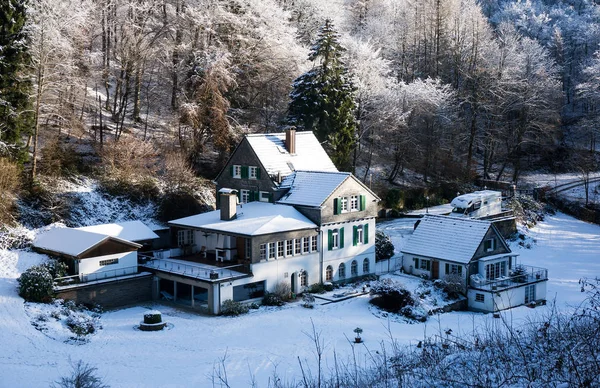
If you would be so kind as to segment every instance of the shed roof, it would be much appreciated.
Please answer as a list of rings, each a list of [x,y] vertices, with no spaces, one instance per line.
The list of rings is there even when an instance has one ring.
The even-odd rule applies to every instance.
[[[282,204],[308,206],[321,206],[330,195],[347,179],[352,175],[347,172],[306,171],[297,171],[284,179],[279,187],[284,188],[289,188],[289,191],[277,202]]]
[[[105,241],[111,239],[119,242],[123,244],[133,246],[137,248],[141,247],[140,245],[123,239],[73,228],[53,228],[44,233],[37,236],[33,243],[33,247],[46,251],[62,255],[70,256],[76,258]]]
[[[312,131],[296,131],[295,154],[290,154],[285,146],[286,133],[260,134],[250,134],[245,136],[248,142],[264,167],[267,171],[269,175],[275,175],[279,173],[284,177],[297,170],[316,170],[337,172],[337,169],[315,136]]]
[[[294,208],[290,206],[259,202],[252,202],[236,206],[237,214],[235,219],[227,221],[221,220],[219,210],[209,212],[170,221],[169,225],[176,226],[189,227],[193,228],[237,235],[253,236],[298,230],[316,228],[316,225]]]
[[[419,255],[423,256],[466,264],[470,262],[486,234],[492,226],[491,222],[470,219],[431,215],[426,215],[421,220],[413,234],[402,249],[402,253]]]
[[[82,227],[76,229],[100,234],[108,236],[117,237],[121,239],[135,242],[156,239],[160,237],[147,226],[143,222],[136,220],[133,221],[129,221],[118,223],[104,224]]]

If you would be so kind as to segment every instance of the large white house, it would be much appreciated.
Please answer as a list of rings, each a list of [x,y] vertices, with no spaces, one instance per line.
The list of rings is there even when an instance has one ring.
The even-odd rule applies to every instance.
[[[520,305],[545,302],[548,275],[546,269],[517,264],[518,254],[512,252],[502,236],[491,222],[470,219],[431,215],[426,215],[418,224],[413,234],[401,251],[403,255],[402,267],[405,272],[434,279],[443,279],[449,276],[458,277],[464,286],[464,293],[468,299],[469,310],[492,312],[506,309]]]
[[[210,313],[219,314],[221,303],[228,299],[242,301],[260,297],[266,291],[272,292],[282,283],[288,284],[294,293],[299,293],[311,284],[326,282],[341,282],[375,273],[375,220],[379,198],[352,174],[338,171],[312,133],[290,130],[283,134],[246,135],[216,179],[219,210],[170,221],[172,250],[143,264],[145,268],[153,270],[160,279],[158,288],[163,297],[205,307]]]

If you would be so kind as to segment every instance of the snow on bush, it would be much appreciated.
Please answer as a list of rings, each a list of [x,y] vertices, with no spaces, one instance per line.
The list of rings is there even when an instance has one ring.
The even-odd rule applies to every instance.
[[[242,303],[236,301],[230,300],[226,300],[222,303],[221,310],[221,314],[227,316],[236,316],[248,313],[249,307]]]
[[[18,279],[19,287],[19,295],[27,301],[48,303],[52,300],[53,290],[53,277],[47,265],[42,264],[31,267],[24,272]]]
[[[23,249],[29,247],[34,237],[34,232],[22,226],[10,227],[6,225],[0,227],[0,250],[5,249],[5,250],[16,249]]]
[[[376,261],[380,261],[385,260],[391,258],[394,254],[394,246],[389,236],[383,232],[378,230],[376,233],[375,249],[376,251]]]
[[[95,333],[102,328],[100,320],[101,314],[101,310],[98,308],[91,310],[82,305],[78,305],[72,301],[64,301],[60,299],[50,304],[25,303],[26,313],[30,316],[33,326],[49,337],[63,342],[72,343],[74,340],[77,344],[88,340],[88,336]]]

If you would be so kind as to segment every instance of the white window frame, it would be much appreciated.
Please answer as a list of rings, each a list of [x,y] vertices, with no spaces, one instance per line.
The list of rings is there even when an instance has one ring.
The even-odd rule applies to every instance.
[[[294,240],[292,239],[290,239],[286,241],[286,256],[290,257],[293,256],[294,252]]]
[[[484,240],[484,251],[487,252],[491,252],[495,250],[496,248],[496,240],[495,238],[492,238]],[[486,248],[486,244],[488,243],[490,244],[490,248]]]
[[[370,261],[366,257],[363,261],[363,274],[369,273],[370,271]]]
[[[269,242],[268,245],[268,258],[271,259],[275,259],[276,257],[276,246],[275,242]]]
[[[302,254],[306,254],[310,252],[310,242],[309,237],[303,237],[302,240]]]
[[[341,211],[341,213],[345,213],[348,212],[348,198],[346,197],[341,197],[340,199],[341,203],[340,207]]]
[[[525,296],[524,303],[527,304],[534,302],[535,302],[536,298],[536,284],[532,284],[525,287]]]
[[[428,270],[428,266],[430,269],[431,263],[430,265],[430,260],[424,259],[419,259],[419,269],[422,270]],[[428,264],[429,262],[429,266]]]
[[[242,167],[241,165],[233,165],[233,178],[240,179],[241,179],[241,175]]]
[[[257,178],[257,173],[258,167],[256,166],[249,166],[248,171],[248,178],[256,180]]]
[[[240,195],[241,203],[248,203],[250,198],[250,191],[246,189],[241,189],[240,191]]]
[[[333,277],[333,267],[330,265],[329,264],[326,268],[325,276],[325,280],[328,281],[332,281]]]
[[[485,294],[480,293],[476,293],[475,296],[475,302],[485,303]]]
[[[300,271],[299,278],[300,282],[299,282],[301,287],[307,287],[308,285],[308,278],[307,273],[306,271],[302,271],[301,273]]]
[[[285,253],[285,241],[283,240],[279,241],[277,241],[277,257],[279,258],[283,258]]]
[[[356,229],[357,235],[356,241],[357,239],[357,245],[360,245],[364,243],[364,230],[363,225],[358,225]]]
[[[351,263],[351,267],[350,271],[351,273],[351,277],[359,276],[358,275],[358,264],[356,260],[353,260]]]
[[[454,264],[449,264],[449,274],[462,275],[462,265]]]
[[[332,232],[332,242],[331,246],[332,250],[335,249],[339,249],[339,243],[340,241],[339,232],[340,234],[339,229],[333,229]]]
[[[345,263],[340,263],[338,267],[338,278],[341,279],[345,279],[346,277],[346,267]]]
[[[185,229],[183,230],[179,230],[177,235],[178,237],[178,246],[186,246],[194,244],[194,235],[193,230],[189,229]]]
[[[269,192],[264,191],[260,191],[259,194],[259,201],[262,202],[269,202]]]
[[[318,250],[318,245],[317,236],[311,236],[311,252],[317,252]]]
[[[297,238],[299,239],[295,239],[295,244],[294,253],[295,255],[299,255],[301,254],[302,244],[301,239]]]
[[[359,209],[359,199],[358,195],[352,195],[350,198],[350,211],[358,211]]]

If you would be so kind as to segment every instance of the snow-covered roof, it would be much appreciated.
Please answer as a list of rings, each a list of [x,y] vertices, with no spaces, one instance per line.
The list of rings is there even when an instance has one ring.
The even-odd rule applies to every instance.
[[[74,257],[78,257],[85,252],[108,239],[112,239],[137,248],[142,247],[138,244],[118,238],[73,228],[54,228],[37,236],[33,243],[33,247],[47,251]]]
[[[337,169],[315,136],[312,131],[296,131],[295,154],[290,154],[285,147],[286,133],[262,134],[250,134],[246,136],[247,140],[269,175],[275,175],[279,173],[284,177],[297,170],[311,170],[330,171],[337,172]]]
[[[493,198],[501,198],[502,193],[498,191],[487,190],[477,191],[470,193],[468,193],[458,196],[452,200],[451,206],[465,209],[469,207],[469,203],[475,200],[481,200]]]
[[[423,256],[466,264],[472,259],[477,249],[491,226],[491,222],[478,220],[432,215],[426,215],[421,221],[410,238],[402,249],[402,253],[419,255]]]
[[[274,204],[262,202],[251,202],[236,206],[237,212],[237,216],[235,219],[228,221],[221,220],[219,210],[213,211],[192,216],[170,221],[169,225],[195,228],[239,235],[253,236],[313,228],[317,228],[317,226],[294,208],[290,206]]]
[[[283,180],[280,187],[291,189],[277,202],[283,204],[309,206],[319,206],[352,174],[344,172],[306,171],[297,171],[290,175]]]
[[[156,239],[160,237],[141,221],[136,220],[134,221],[130,221],[118,223],[105,224],[82,227],[76,229],[108,236],[117,237],[121,239],[135,242]]]

